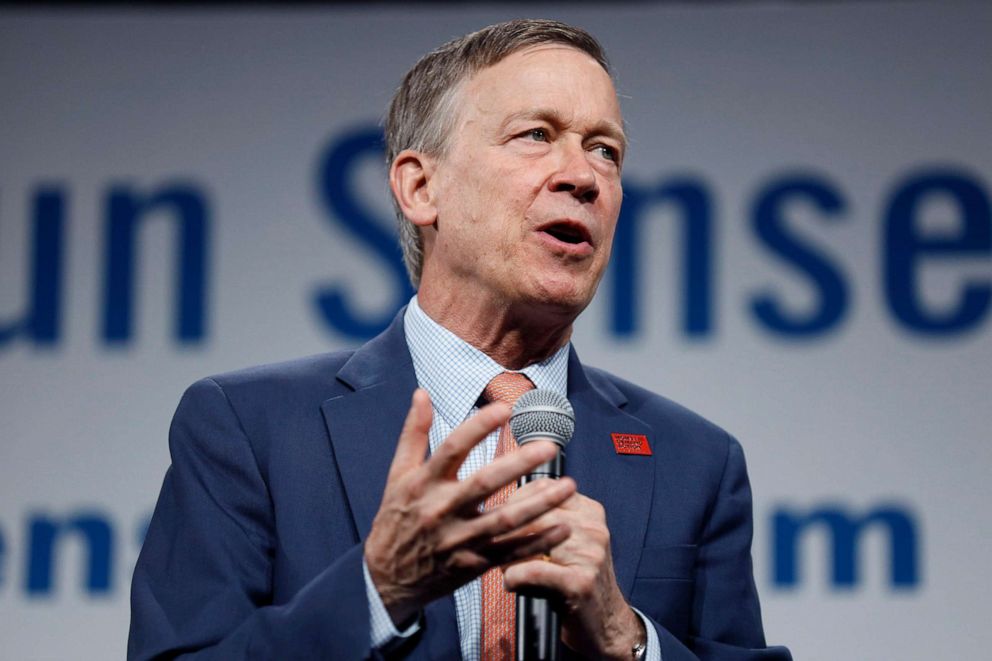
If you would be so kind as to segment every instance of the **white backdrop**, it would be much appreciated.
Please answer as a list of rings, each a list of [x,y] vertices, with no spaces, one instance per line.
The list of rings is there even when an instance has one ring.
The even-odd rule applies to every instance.
[[[181,391],[197,377],[241,366],[358,344],[355,326],[323,315],[315,301],[319,293],[339,289],[352,316],[374,320],[390,313],[402,291],[380,248],[359,231],[363,215],[391,229],[382,167],[368,149],[336,176],[324,167],[337,149],[374,129],[399,78],[419,55],[452,36],[523,12],[573,21],[600,36],[615,66],[633,146],[625,169],[626,223],[636,236],[580,323],[574,340],[585,361],[611,370],[693,407],[735,433],[746,447],[755,495],[755,566],[768,638],[807,660],[982,658],[992,644],[985,604],[992,582],[981,558],[992,530],[990,466],[992,227],[992,5],[986,3],[628,4],[566,11],[559,5],[406,10],[385,6],[340,9],[0,12],[0,659],[103,659],[123,656],[128,618],[127,588],[143,527],[168,464],[166,431]],[[106,292],[130,280],[119,270],[128,251],[108,249],[110,235],[129,226],[127,209],[158,194],[165,196],[135,223],[132,328],[119,335],[105,329],[105,310],[121,314],[127,299]],[[203,252],[203,277],[189,272],[187,338],[174,334],[178,253],[194,266]],[[837,526],[811,525],[790,537],[788,523],[830,514]],[[782,319],[783,330],[755,311],[761,297]],[[184,252],[175,249],[183,226],[191,231]],[[682,285],[688,264],[694,265],[692,291]],[[696,311],[694,331],[683,320],[690,303]]]

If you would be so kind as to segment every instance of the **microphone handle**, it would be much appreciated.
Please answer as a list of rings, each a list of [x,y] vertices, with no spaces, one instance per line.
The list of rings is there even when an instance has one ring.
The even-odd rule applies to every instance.
[[[549,461],[536,467],[530,474],[521,476],[518,481],[518,487],[521,487],[528,483],[538,479],[549,478],[556,479],[560,477],[564,474],[565,462],[565,452],[559,448],[558,453]]]
[[[560,621],[558,614],[548,599],[523,595],[518,593],[516,599],[516,661],[559,661]],[[560,450],[553,459],[538,467],[531,473],[518,479],[518,487],[538,479],[556,479],[564,474],[565,453]]]

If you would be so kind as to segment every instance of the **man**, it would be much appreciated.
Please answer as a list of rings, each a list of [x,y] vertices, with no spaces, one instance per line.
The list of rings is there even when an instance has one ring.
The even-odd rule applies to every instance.
[[[130,658],[158,658],[187,653],[197,658],[513,658],[512,591],[531,589],[553,596],[561,605],[564,653],[602,659],[787,659],[786,649],[765,647],[750,562],[750,496],[741,448],[728,434],[670,402],[580,362],[568,343],[573,321],[591,300],[607,262],[622,195],[620,173],[626,145],[617,97],[600,46],[584,31],[551,21],[512,21],[470,34],[427,55],[409,72],[392,103],[387,125],[391,185],[401,222],[405,258],[419,293],[385,333],[360,349],[206,379],[191,387],[180,404],[169,436],[173,460],[133,578]],[[534,385],[567,394],[576,411],[576,433],[568,448],[569,477],[505,488],[553,455],[553,445],[541,440],[517,449],[505,425],[513,397]],[[610,438],[618,433],[636,441],[639,454],[626,454]]]

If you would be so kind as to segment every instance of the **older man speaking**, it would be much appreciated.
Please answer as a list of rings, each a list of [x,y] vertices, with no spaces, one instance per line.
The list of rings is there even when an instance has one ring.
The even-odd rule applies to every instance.
[[[129,658],[309,658],[514,659],[514,592],[546,596],[560,614],[562,655],[601,659],[788,659],[786,649],[765,647],[750,559],[751,500],[741,448],[727,433],[670,401],[580,362],[570,343],[573,321],[591,301],[607,263],[622,199],[621,172],[626,145],[621,113],[604,54],[595,39],[581,29],[552,21],[520,20],[488,27],[431,51],[407,74],[391,105],[386,127],[390,177],[406,262],[418,293],[384,334],[358,349],[217,376],[197,383],[184,394],[169,434],[172,461],[133,579]],[[576,413],[566,478],[515,484],[557,451],[548,440],[518,446],[506,424],[515,398],[536,387],[567,395]]]

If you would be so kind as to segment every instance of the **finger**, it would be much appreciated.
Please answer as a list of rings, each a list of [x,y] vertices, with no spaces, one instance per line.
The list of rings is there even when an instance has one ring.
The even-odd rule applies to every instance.
[[[427,464],[430,474],[434,477],[454,477],[470,451],[490,433],[504,424],[509,418],[511,410],[508,405],[496,402],[481,408],[476,414],[456,427],[440,445]]]
[[[417,388],[413,394],[410,407],[399,438],[387,479],[392,480],[397,476],[423,464],[428,445],[428,435],[432,421],[432,408],[429,395],[423,388]]]
[[[542,480],[527,485],[518,492],[525,493],[525,497],[514,498],[492,511],[466,521],[452,530],[441,543],[442,550],[460,547],[470,547],[507,534],[520,528],[556,508],[573,494],[576,488],[574,481],[567,478],[559,480]],[[541,530],[528,530],[528,533],[537,533]],[[546,523],[542,528],[550,527]]]
[[[538,493],[541,489],[564,485],[568,485],[573,496],[578,493],[577,486],[573,478],[566,476],[556,479],[541,479],[533,480],[524,485],[517,488],[510,496],[507,502],[510,503],[529,497],[533,494]],[[570,496],[565,500],[571,500],[572,496]]]
[[[561,596],[567,597],[573,592],[571,583],[575,581],[575,573],[569,568],[544,559],[532,559],[516,563],[504,569],[504,583],[507,590],[513,592],[535,588],[549,590]]]
[[[601,516],[605,519],[605,511],[599,502],[581,493],[576,493],[575,496],[562,506],[565,509],[589,516]]]
[[[554,443],[547,441],[535,441],[521,446],[517,450],[502,456],[476,472],[470,477],[460,483],[458,493],[454,505],[459,508],[476,506],[484,501],[488,496],[507,484],[517,481],[520,477],[529,473],[537,467],[553,458],[558,450]]]
[[[493,566],[500,566],[522,561],[546,554],[567,540],[572,530],[565,524],[556,524],[536,533],[505,538],[481,548],[476,551],[482,556],[488,558]]]

